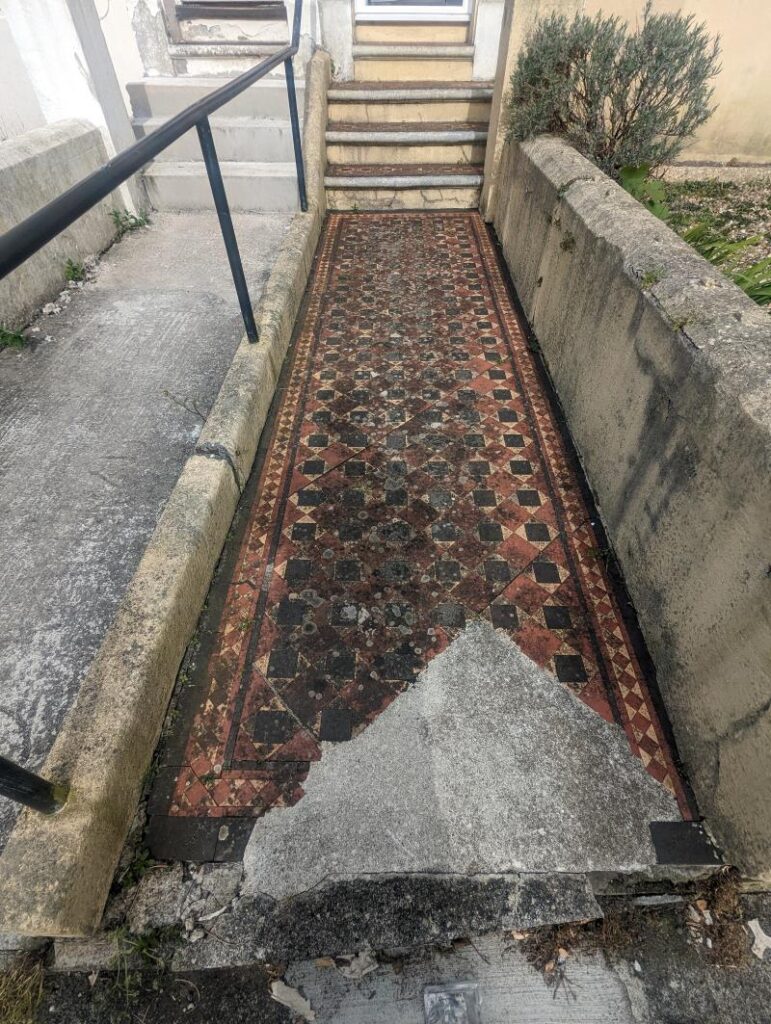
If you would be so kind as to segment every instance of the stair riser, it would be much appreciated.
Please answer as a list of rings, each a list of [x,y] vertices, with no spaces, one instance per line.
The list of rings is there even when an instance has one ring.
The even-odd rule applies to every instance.
[[[273,55],[274,50],[266,50],[265,53],[242,57],[209,55],[200,57],[193,55],[182,57],[173,57],[172,62],[175,74],[180,75],[231,78],[250,70],[264,58]],[[279,68],[271,72],[268,77],[283,81],[283,69]]]
[[[128,83],[127,88],[135,117],[170,117],[209,94],[214,86],[222,83],[203,84],[199,83],[187,83],[179,79],[170,84],[160,79],[146,79],[142,81]],[[222,109],[224,115],[232,117],[250,116],[287,118],[288,114],[286,84],[281,80],[265,82],[247,89],[232,100]],[[302,111],[304,90],[302,86],[298,86],[298,105]]]
[[[240,20],[233,18],[198,18],[182,21],[179,26],[181,39],[185,42],[206,43],[218,42],[231,43],[260,41],[285,44],[289,37],[289,32],[286,20]]]
[[[360,123],[375,122],[397,123],[434,122],[461,122],[488,123],[490,114],[490,101],[458,100],[447,100],[443,101],[401,101],[383,102],[365,101],[347,102],[331,101],[329,105],[329,121]]]
[[[356,57],[354,61],[354,77],[356,81],[385,81],[424,82],[469,81],[472,77],[473,60],[465,58],[428,58],[410,57],[404,58]]]
[[[262,162],[291,161],[294,157],[290,126],[268,127],[261,125],[227,126],[212,121],[211,126],[218,156],[221,161]],[[197,132],[192,129],[160,154],[157,159],[164,161],[202,160]],[[137,138],[141,138],[150,130],[147,126],[134,124],[134,131]]]
[[[355,39],[357,43],[392,43],[397,44],[438,43],[466,43],[468,35],[468,23],[449,24],[429,23],[423,24],[414,22],[406,23],[389,23],[357,23],[355,31]]]
[[[390,210],[455,209],[477,209],[481,191],[479,187],[466,188],[460,187],[428,187],[419,189],[343,189],[327,188],[326,194],[329,210]]]
[[[286,177],[261,177],[257,179],[229,176],[225,172],[224,183],[230,207],[233,211],[293,212],[298,209],[298,196],[296,180]],[[172,175],[154,176],[151,168],[144,177],[150,201],[157,210],[212,210],[213,205],[210,187],[206,176]]]
[[[358,165],[381,164],[454,164],[463,165],[484,163],[486,142],[469,142],[465,143],[442,144],[430,143],[414,145],[373,144],[349,144],[327,143],[327,157],[332,164],[353,164]]]

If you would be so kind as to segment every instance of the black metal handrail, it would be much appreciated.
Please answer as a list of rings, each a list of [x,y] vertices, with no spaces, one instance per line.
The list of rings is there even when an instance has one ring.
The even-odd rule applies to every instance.
[[[257,331],[208,117],[279,65],[284,64],[301,210],[307,211],[307,201],[292,57],[298,52],[303,0],[296,0],[290,45],[183,110],[151,133],[117,155],[100,168],[76,184],[0,237],[0,280],[10,273],[189,130],[197,128],[206,167],[248,338],[255,343],[258,339]]]
[[[0,237],[0,279],[5,277],[189,130],[196,127],[248,339],[256,343],[258,334],[210,124],[208,117],[283,62],[285,75],[301,210],[308,210],[292,57],[298,52],[303,0],[296,0],[290,45],[178,113],[154,131],[125,150]],[[0,756],[0,794],[44,813],[55,813],[66,801],[67,787],[52,783]]]

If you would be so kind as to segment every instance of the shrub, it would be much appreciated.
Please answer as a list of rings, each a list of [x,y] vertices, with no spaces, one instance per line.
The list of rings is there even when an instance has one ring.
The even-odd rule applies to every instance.
[[[512,76],[509,106],[509,137],[520,141],[545,132],[561,135],[614,178],[624,166],[658,166],[673,159],[696,129],[713,114],[711,80],[719,73],[719,37],[711,38],[704,24],[696,23],[693,15],[652,13],[649,0],[634,32],[618,17],[577,15],[571,24],[564,15],[554,15],[537,22],[526,41]]]

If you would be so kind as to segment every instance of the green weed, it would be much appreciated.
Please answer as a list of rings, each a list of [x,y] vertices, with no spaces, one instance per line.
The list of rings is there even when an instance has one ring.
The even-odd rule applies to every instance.
[[[147,226],[149,222],[148,218],[142,214],[138,216],[128,211],[123,210],[113,209],[111,215],[118,237],[121,238],[126,234]]]
[[[20,349],[25,346],[26,340],[22,334],[18,332],[8,330],[0,326],[0,350],[7,348],[16,348]]]
[[[0,1020],[5,1024],[34,1024],[38,1018],[37,1013],[43,994],[43,970],[41,962],[28,957],[21,957],[10,969],[0,972]]]
[[[68,282],[81,282],[85,280],[86,276],[86,270],[83,263],[68,258],[65,265],[65,277]]]

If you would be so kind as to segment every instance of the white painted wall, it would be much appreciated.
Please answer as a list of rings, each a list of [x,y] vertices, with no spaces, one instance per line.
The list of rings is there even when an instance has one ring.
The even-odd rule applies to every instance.
[[[500,44],[504,5],[504,0],[476,0],[473,14],[474,24],[472,37],[475,47],[472,76],[474,80],[491,81],[495,78]]]
[[[4,11],[0,7],[0,142],[31,130],[43,126],[46,122],[31,81],[17,47]]]

